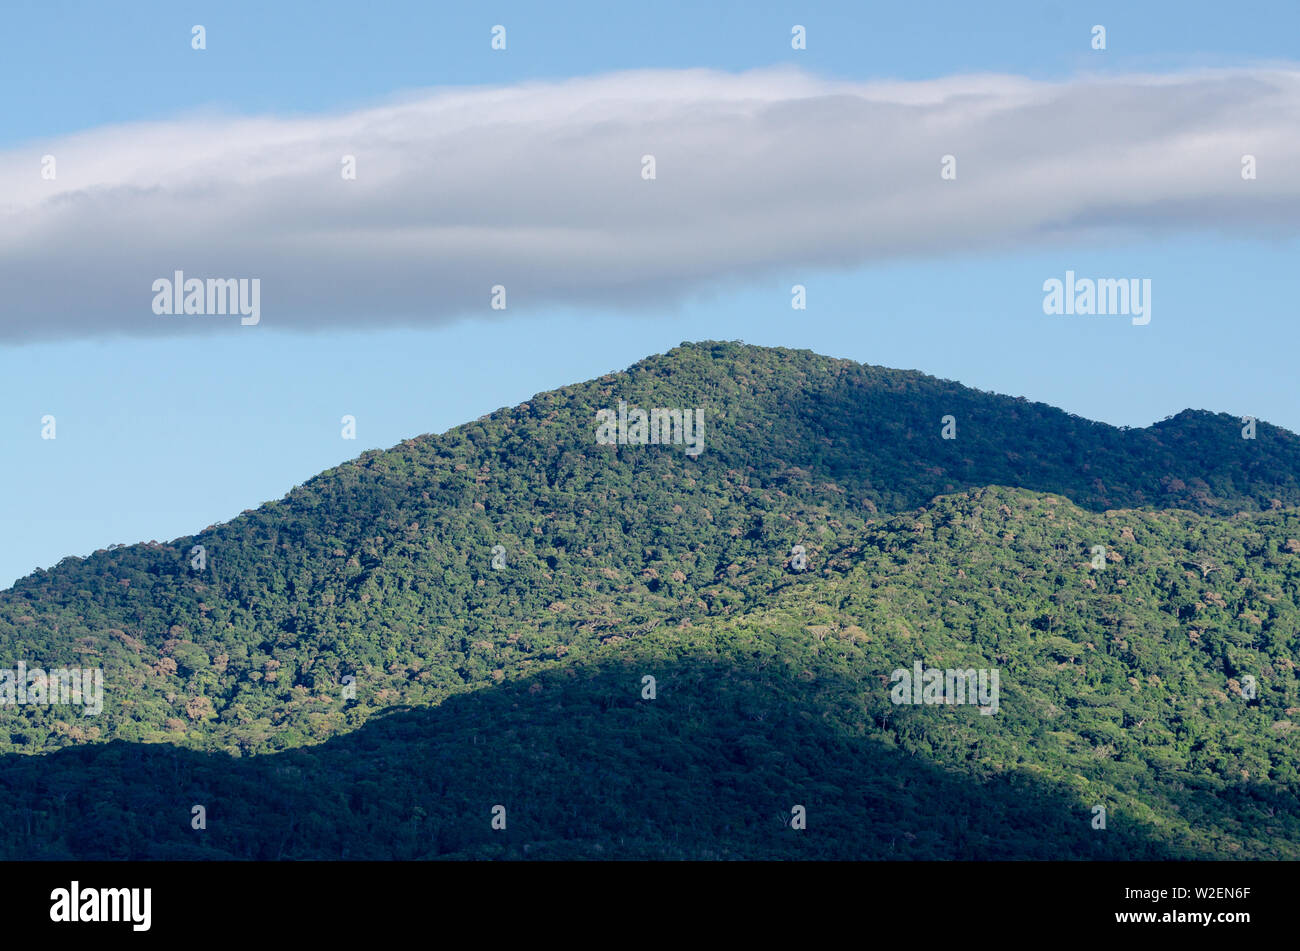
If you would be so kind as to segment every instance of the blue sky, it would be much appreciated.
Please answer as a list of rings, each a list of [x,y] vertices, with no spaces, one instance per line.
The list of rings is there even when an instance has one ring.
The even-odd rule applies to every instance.
[[[1144,425],[1189,406],[1253,415],[1300,431],[1300,403],[1294,391],[1297,239],[1288,230],[1172,227],[1165,221],[1146,228],[1084,232],[1038,246],[1012,243],[908,253],[841,266],[768,264],[680,290],[645,308],[558,301],[515,304],[504,317],[470,309],[426,325],[367,325],[364,314],[317,331],[266,326],[155,336],[103,333],[28,342],[0,340],[0,439],[7,463],[0,472],[0,583],[106,545],[186,535],[280,495],[325,467],[416,434],[442,430],[545,390],[620,368],[685,340],[723,339],[806,348],[866,362],[921,370],[985,389],[1021,395],[1115,424]],[[18,4],[0,11],[0,155],[41,154],[49,140],[124,123],[210,116],[307,117],[348,112],[431,87],[497,85],[595,76],[630,69],[742,71],[785,64],[836,81],[927,80],[988,71],[1039,80],[1276,64],[1300,61],[1300,6],[1285,2],[1234,5],[1229,16],[1218,3],[1047,3],[880,5],[856,3],[544,4],[445,5],[424,3],[360,5],[232,3]],[[1042,281],[1069,268],[1082,275],[1152,278],[1153,323],[1049,318],[1041,313]],[[793,282],[808,286],[808,311],[791,312],[788,291]],[[508,51],[489,50],[489,29],[499,22],[508,28]],[[807,25],[808,50],[790,50],[790,25]],[[1108,28],[1106,53],[1088,48],[1093,23]],[[40,420],[47,412],[58,419],[58,439],[40,439]],[[190,50],[190,26],[206,26],[208,50]],[[357,441],[339,438],[343,414],[357,416]]]

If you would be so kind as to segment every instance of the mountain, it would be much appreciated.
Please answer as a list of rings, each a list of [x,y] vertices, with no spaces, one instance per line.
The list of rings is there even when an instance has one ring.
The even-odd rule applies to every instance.
[[[118,547],[26,577],[0,596],[2,654],[30,665],[103,667],[105,711],[90,718],[69,707],[4,706],[0,814],[7,854],[58,857],[780,857],[889,858],[1300,857],[1297,636],[1300,541],[1300,438],[1260,421],[1248,440],[1237,417],[1189,411],[1146,429],[1116,429],[1035,404],[928,377],[788,350],[711,342],[685,345],[619,373],[542,395],[439,436],[423,436],[325,472],[277,501],[175,542]],[[999,670],[1002,695],[996,715],[959,705],[894,704],[890,675],[913,665]],[[627,405],[702,410],[704,447],[597,444],[597,412]],[[209,830],[190,829],[190,805],[211,802]],[[489,808],[507,804],[508,829],[491,830]],[[807,806],[807,830],[789,828],[792,805]],[[1107,807],[1107,829],[1092,829],[1094,805]],[[645,675],[656,677],[658,697],[642,699]]]

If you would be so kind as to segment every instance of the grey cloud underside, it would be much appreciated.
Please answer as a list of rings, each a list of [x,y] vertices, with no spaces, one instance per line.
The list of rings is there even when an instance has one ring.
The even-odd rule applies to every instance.
[[[0,338],[12,341],[118,333],[159,334],[237,328],[238,319],[160,317],[152,313],[152,282],[182,269],[187,277],[260,277],[262,326],[295,329],[436,323],[467,315],[488,316],[491,285],[505,284],[511,311],[566,304],[637,308],[664,303],[712,282],[817,267],[846,267],[887,258],[1079,240],[1096,231],[1218,230],[1245,236],[1294,234],[1300,219],[1300,71],[1259,69],[1046,84],[990,75],[919,83],[847,84],[786,71],[728,75],[703,71],[647,72],[495,89],[438,91],[346,115],[287,120],[234,118],[121,126],[29,145],[0,155]],[[1259,180],[1242,181],[1241,156],[1257,155]],[[56,181],[40,180],[40,158],[49,152],[57,161]],[[940,158],[957,156],[957,181],[940,180]],[[340,178],[340,158],[356,155],[357,181]],[[641,179],[641,155],[655,155],[658,180]]]

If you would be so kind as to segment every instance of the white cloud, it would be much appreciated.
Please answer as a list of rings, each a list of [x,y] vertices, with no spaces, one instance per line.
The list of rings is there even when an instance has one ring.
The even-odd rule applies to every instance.
[[[109,127],[0,152],[0,339],[191,332],[207,327],[251,333],[236,321],[158,317],[151,310],[153,280],[183,269],[188,277],[261,277],[263,326],[300,329],[446,321],[467,314],[487,315],[491,285],[507,285],[511,310],[560,304],[639,306],[660,303],[713,281],[805,267],[849,266],[895,256],[1021,246],[1164,229],[1219,229],[1242,235],[1294,234],[1300,225],[1300,70],[1259,68],[1046,83],[986,74],[922,82],[848,83],[781,69],[733,75],[701,70],[637,72],[498,88],[439,89],[349,114],[293,119],[212,117]],[[1257,156],[1259,180],[1241,180],[1241,156]],[[940,158],[957,155],[957,181],[940,180]],[[657,181],[641,180],[641,155],[657,157]],[[358,180],[341,179],[340,158],[356,155]],[[57,180],[40,179],[41,155],[57,160]]]

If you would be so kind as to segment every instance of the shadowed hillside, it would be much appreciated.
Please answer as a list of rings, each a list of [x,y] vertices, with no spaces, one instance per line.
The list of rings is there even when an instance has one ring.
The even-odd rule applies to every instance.
[[[319,746],[243,760],[164,746],[117,743],[66,750],[41,758],[8,755],[0,774],[0,816],[6,858],[147,859],[151,858],[350,859],[511,858],[835,859],[1166,858],[1177,855],[1149,840],[1141,819],[1113,817],[1106,833],[1090,829],[1088,808],[1029,775],[973,780],[871,739],[842,732],[815,703],[805,702],[806,685],[777,672],[759,678],[718,659],[655,665],[660,688],[655,701],[640,699],[642,667],[619,662],[542,675],[452,699],[431,710],[392,713]],[[206,806],[207,829],[191,829],[192,805]],[[807,829],[789,828],[794,805],[806,807]],[[492,806],[506,807],[506,829],[492,830]],[[846,687],[825,683],[811,697]]]

